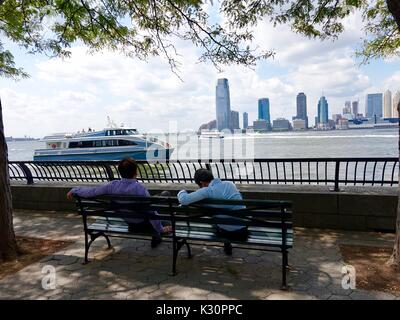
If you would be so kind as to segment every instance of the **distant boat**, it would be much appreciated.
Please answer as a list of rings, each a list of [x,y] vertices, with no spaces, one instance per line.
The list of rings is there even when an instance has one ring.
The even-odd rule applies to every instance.
[[[221,139],[219,138],[224,138],[224,134],[221,132],[217,130],[202,130],[200,133],[199,138],[216,138]]]
[[[122,127],[110,127],[100,131],[92,131],[73,134],[56,134],[47,136],[40,140],[46,144],[46,149],[39,149],[34,151],[34,161],[78,161],[95,160],[99,161],[116,160],[120,160],[126,157],[130,157],[139,160],[164,160],[169,158],[174,149],[169,144],[152,137],[148,137],[138,133],[137,129],[126,128]]]

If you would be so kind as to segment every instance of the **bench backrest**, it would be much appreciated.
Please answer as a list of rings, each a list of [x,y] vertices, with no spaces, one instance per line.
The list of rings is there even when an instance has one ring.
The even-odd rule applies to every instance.
[[[148,197],[107,195],[98,197],[86,199],[77,196],[78,211],[85,216],[95,216],[129,218],[143,218],[160,220],[187,221],[214,224],[224,224],[254,226],[260,226],[287,229],[292,227],[291,216],[291,202],[287,201],[259,200],[227,200],[207,199],[188,205],[180,205],[177,197],[168,197],[154,196]],[[233,210],[227,207],[235,206],[243,208]],[[157,216],[153,215],[149,215],[149,212],[158,212]]]
[[[93,216],[128,218],[135,218],[155,220],[165,219],[170,221],[172,212],[169,199],[166,197],[154,197],[127,196],[105,195],[103,196],[88,198],[84,198],[77,196],[75,196],[77,203],[79,213],[84,217]],[[157,216],[150,213],[157,213]]]

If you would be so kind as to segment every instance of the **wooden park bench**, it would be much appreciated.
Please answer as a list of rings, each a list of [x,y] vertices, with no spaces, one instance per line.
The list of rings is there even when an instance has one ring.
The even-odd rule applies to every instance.
[[[187,206],[179,205],[177,198],[169,197],[104,196],[87,199],[81,198],[76,196],[78,208],[83,220],[85,239],[85,262],[88,263],[88,254],[90,246],[97,237],[105,237],[110,248],[111,246],[110,237],[117,237],[150,240],[156,235],[155,231],[141,232],[129,230],[128,226],[124,219],[128,218],[153,219],[168,221],[172,224],[172,233],[163,236],[163,241],[172,242],[172,274],[176,275],[176,266],[178,254],[181,248],[185,246],[189,259],[191,255],[190,245],[195,244],[217,246],[221,246],[226,242],[231,242],[233,249],[258,250],[282,253],[282,289],[287,288],[286,273],[288,265],[288,249],[292,248],[293,242],[293,231],[291,219],[291,202],[285,201],[259,200],[221,200],[207,199]],[[222,236],[216,229],[215,224],[236,225],[244,225],[248,227],[248,238],[229,238]],[[232,210],[221,207],[228,205],[242,206],[244,209]],[[157,215],[148,214],[156,210]],[[92,218],[93,222],[88,222],[88,218]]]

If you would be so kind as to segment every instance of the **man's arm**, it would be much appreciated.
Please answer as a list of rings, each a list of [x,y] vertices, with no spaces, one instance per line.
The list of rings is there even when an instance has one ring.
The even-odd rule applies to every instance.
[[[191,193],[189,193],[185,190],[180,191],[177,196],[180,203],[184,205],[188,205],[195,202],[208,198],[209,198],[208,189],[209,188],[202,188],[200,189],[195,191]]]
[[[107,194],[110,193],[110,186],[112,182],[96,187],[77,187],[70,190],[67,195],[67,198],[71,200],[73,195],[77,195],[84,198],[94,197]]]

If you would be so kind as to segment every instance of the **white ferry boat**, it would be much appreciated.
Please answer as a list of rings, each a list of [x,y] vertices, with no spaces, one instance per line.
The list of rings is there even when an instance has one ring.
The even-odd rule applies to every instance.
[[[34,161],[80,161],[95,160],[99,161],[120,160],[126,157],[130,157],[137,160],[165,160],[169,158],[174,149],[169,144],[152,137],[148,137],[139,133],[136,129],[120,127],[110,127],[100,131],[92,131],[73,134],[64,133],[51,135],[44,137],[41,141],[46,143],[46,149],[39,149],[34,151]]]

